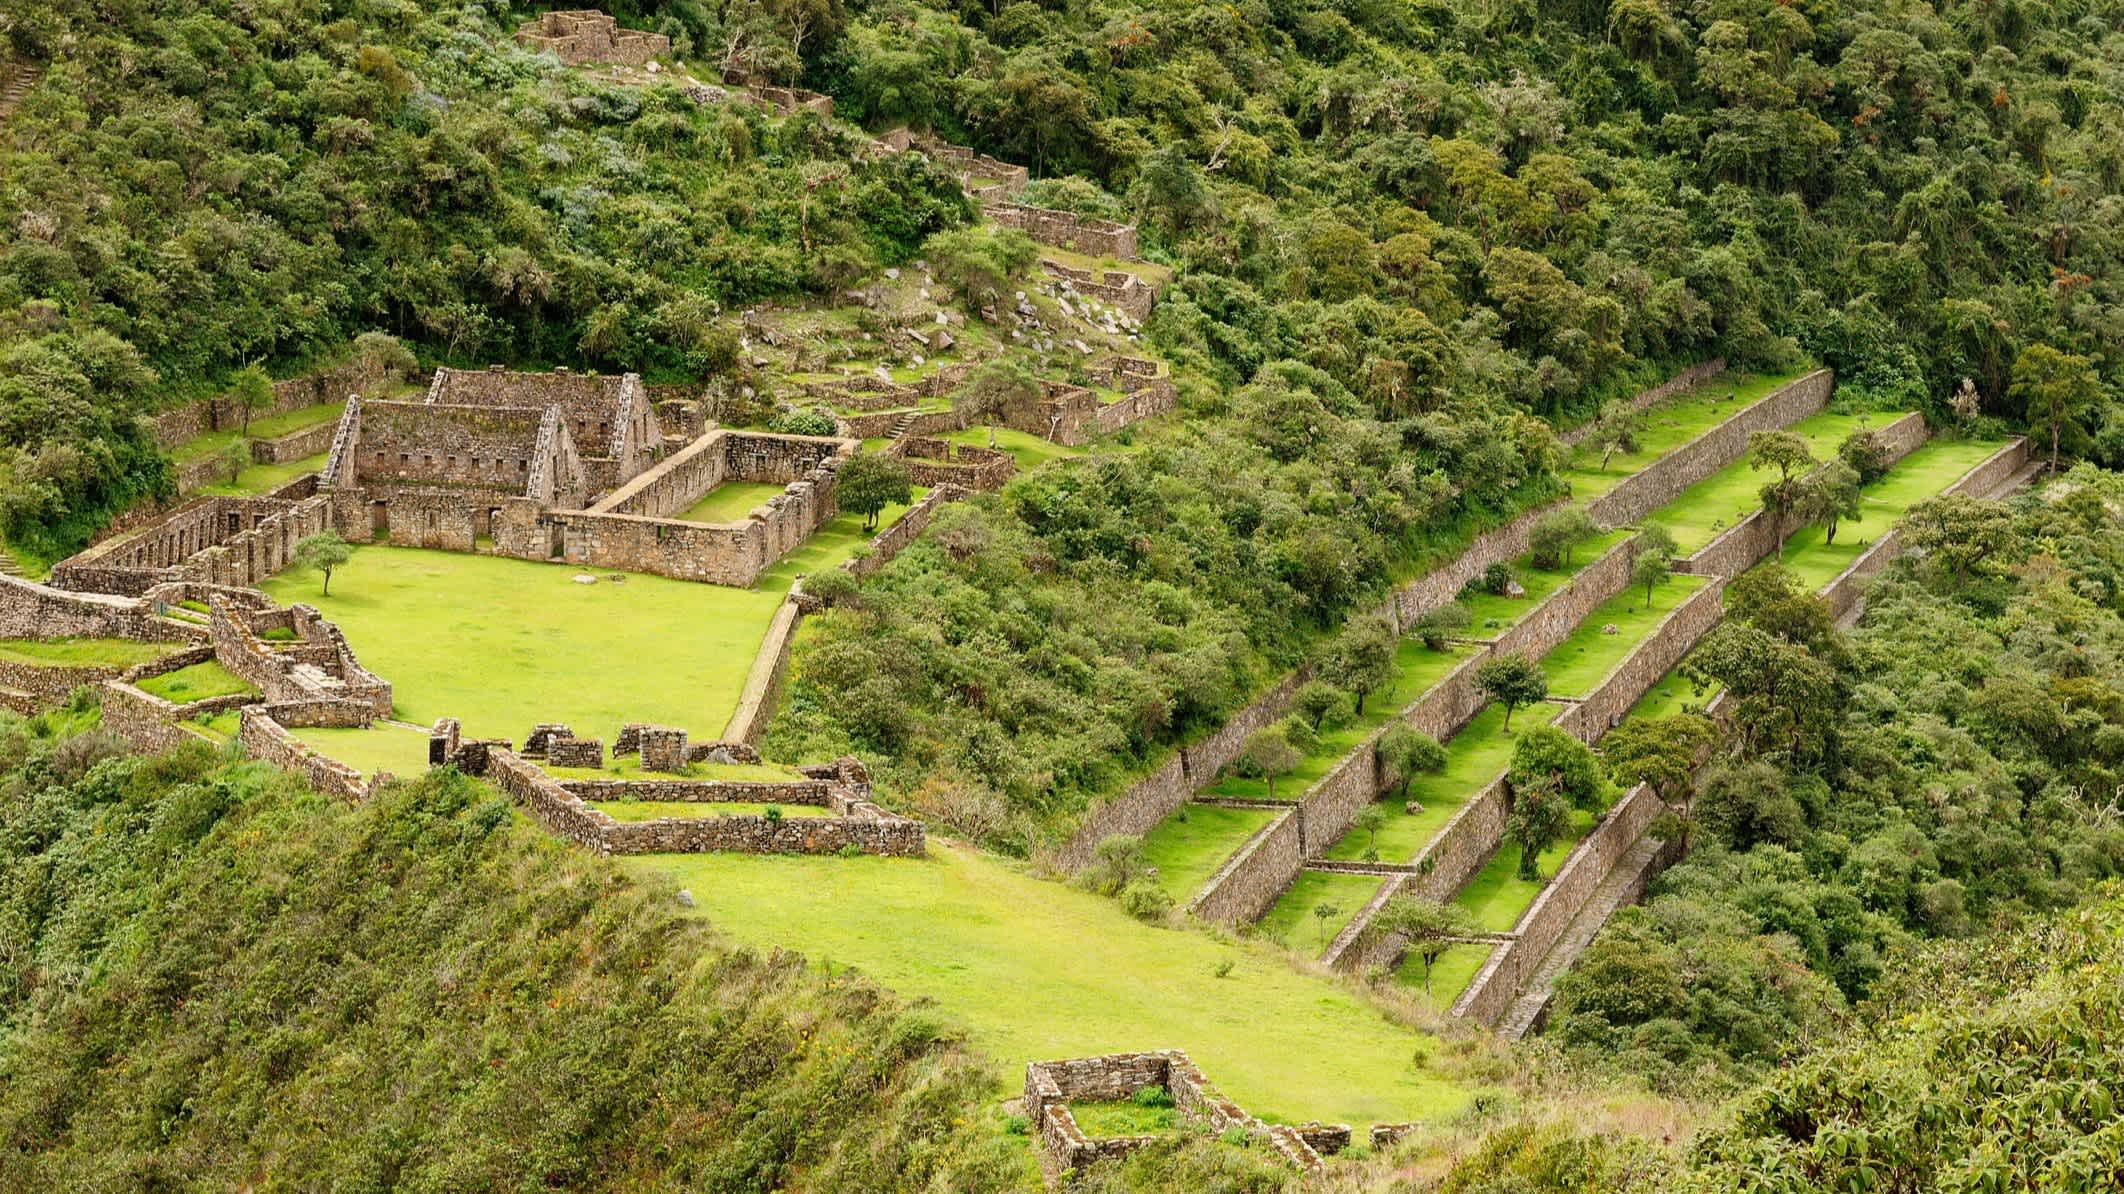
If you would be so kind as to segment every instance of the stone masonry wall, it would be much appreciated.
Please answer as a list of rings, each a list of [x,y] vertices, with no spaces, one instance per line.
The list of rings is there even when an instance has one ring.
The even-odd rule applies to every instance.
[[[776,782],[673,780],[563,780],[560,786],[582,799],[596,801],[623,800],[712,803],[734,802],[836,808],[836,783],[812,779]]]
[[[172,749],[187,742],[202,740],[177,726],[180,713],[173,704],[119,680],[108,680],[97,685],[102,727],[122,738],[137,751],[150,752]]]
[[[1902,550],[1900,527],[1895,527],[1881,535],[1837,576],[1819,591],[1835,620],[1845,618],[1862,598],[1871,576],[1886,567]],[[1948,494],[1985,495],[2026,465],[2030,451],[2029,440],[2017,438],[1968,472],[1942,492]]]
[[[1722,619],[1723,577],[1712,580],[1677,603],[1648,637],[1585,695],[1584,699],[1567,709],[1554,724],[1588,743],[1595,743],[1614,725]]]
[[[1453,1015],[1494,1026],[1527,983],[1583,905],[1642,836],[1647,826],[1668,809],[1649,789],[1641,784],[1624,796],[1578,845],[1520,918],[1512,939],[1497,948],[1452,1008]]]
[[[1688,367],[1667,380],[1640,392],[1631,399],[1629,405],[1631,409],[1642,412],[1668,399],[1683,393],[1697,385],[1726,371],[1725,358],[1714,358]],[[1568,446],[1574,446],[1583,441],[1595,425],[1590,421],[1559,436],[1559,441]]]
[[[1588,511],[1596,521],[1606,526],[1630,525],[1673,500],[1684,490],[1745,454],[1748,436],[1754,431],[1781,428],[1823,409],[1834,388],[1834,372],[1825,369],[1803,376],[1740,410],[1709,430],[1652,463],[1588,505]]]
[[[1626,539],[1605,551],[1598,559],[1582,568],[1559,588],[1495,638],[1493,654],[1523,653],[1537,658],[1570,636],[1585,618],[1629,585],[1630,569],[1637,550],[1633,539]]]
[[[246,756],[301,773],[316,790],[354,800],[365,799],[370,788],[355,768],[319,754],[291,734],[260,705],[243,707],[239,715],[238,740]]]
[[[913,485],[926,488],[941,484],[957,484],[971,490],[988,491],[999,489],[1016,474],[1015,458],[1008,452],[932,438],[904,436],[893,442],[886,452],[904,461]]]
[[[981,204],[984,216],[1002,226],[1022,231],[1034,241],[1098,257],[1134,259],[1138,251],[1136,230],[1133,226],[1005,201],[986,201]]]
[[[204,631],[188,624],[153,617],[151,606],[135,599],[99,594],[67,592],[18,578],[0,575],[0,638],[110,637],[147,641],[195,641],[204,638]]]
[[[859,445],[849,440],[714,430],[589,508],[594,513],[617,513],[665,519],[685,511],[726,480],[789,485],[811,478],[820,468],[837,468]]]
[[[356,361],[311,372],[272,384],[273,398],[267,406],[253,413],[253,419],[282,414],[328,401],[336,401],[350,394],[370,392],[386,380],[385,373]],[[200,435],[238,425],[243,414],[226,395],[190,403],[152,417],[153,436],[158,446],[166,451]]]
[[[514,39],[528,51],[550,53],[568,65],[601,64],[640,66],[670,54],[670,38],[660,34],[619,27],[613,18],[599,10],[548,11],[519,27]]]
[[[1250,924],[1268,911],[1302,869],[1306,858],[1305,809],[1294,806],[1260,829],[1230,857],[1187,906],[1188,913],[1210,923],[1230,925]]]

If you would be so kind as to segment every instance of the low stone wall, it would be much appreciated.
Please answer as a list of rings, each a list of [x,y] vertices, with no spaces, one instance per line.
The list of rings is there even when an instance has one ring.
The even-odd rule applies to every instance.
[[[1628,586],[1631,567],[1638,549],[1634,539],[1626,539],[1601,554],[1495,638],[1493,652],[1497,654],[1525,653],[1531,657],[1542,656],[1569,637],[1583,620]]]
[[[271,439],[253,440],[250,445],[251,459],[260,464],[276,464],[294,461],[325,453],[330,449],[338,429],[338,419]]]
[[[1178,402],[1177,391],[1169,380],[1157,378],[1136,389],[1123,399],[1099,406],[1094,417],[1094,425],[1100,434],[1110,434],[1134,423],[1176,409]]]
[[[773,713],[773,700],[787,667],[790,647],[801,616],[801,609],[796,599],[797,589],[793,587],[790,598],[778,608],[762,641],[732,717],[722,733],[725,738],[755,744],[765,731]]]
[[[1566,710],[1553,724],[1587,743],[1596,743],[1615,724],[1719,623],[1723,615],[1722,599],[1725,577],[1712,580],[1676,604],[1661,620],[1652,633],[1593,687],[1583,699]]]
[[[105,680],[97,686],[103,728],[119,736],[138,751],[147,752],[167,750],[190,741],[204,741],[200,737],[180,728],[177,724],[184,716],[176,705],[120,680]]]
[[[1082,295],[1097,299],[1117,308],[1138,322],[1149,318],[1155,302],[1156,291],[1136,275],[1125,271],[1081,269],[1044,258],[1040,263],[1043,270],[1067,283],[1070,290]]]
[[[892,525],[872,538],[869,554],[848,561],[843,567],[859,577],[871,575],[921,535],[945,504],[967,498],[971,494],[962,487],[948,484],[934,488]]]
[[[328,503],[325,498],[313,497],[294,502],[276,498],[211,498],[187,502],[129,536],[103,541],[53,566],[52,584],[69,589],[135,596],[170,581],[188,581],[233,587],[252,587],[290,565],[295,543],[330,526]]]
[[[749,586],[759,575],[804,541],[835,513],[830,474],[817,482],[797,482],[736,524],[708,524],[607,513],[555,511],[542,516],[545,523],[561,529],[564,560],[585,567],[630,571],[736,587]],[[533,551],[532,558],[546,559],[549,553]]]
[[[1261,828],[1226,861],[1185,908],[1189,914],[1209,922],[1229,926],[1253,923],[1271,908],[1302,869],[1306,858],[1305,810],[1295,806]]]
[[[532,53],[550,53],[568,65],[604,64],[642,66],[657,58],[670,56],[670,40],[665,35],[620,27],[613,18],[599,10],[548,11],[519,27],[514,36],[517,43]]]
[[[639,822],[616,822],[603,831],[608,852],[626,854],[724,851],[751,853],[831,854],[851,849],[869,855],[920,857],[926,852],[926,832],[922,822],[908,819],[870,820],[847,817],[804,817],[720,816],[668,818]]]
[[[1511,939],[1498,947],[1454,1005],[1452,1015],[1495,1026],[1587,901],[1634,846],[1650,824],[1668,808],[1642,784],[1628,792],[1575,847],[1555,875],[1523,913]]]
[[[1823,368],[1793,381],[1748,406],[1624,480],[1587,506],[1589,514],[1604,526],[1630,525],[1678,497],[1682,492],[1745,454],[1749,435],[1755,431],[1783,428],[1824,408],[1834,388],[1834,372]]]
[[[203,640],[206,631],[191,624],[153,617],[151,605],[135,599],[101,594],[68,592],[18,578],[0,575],[0,638],[110,637],[153,642],[185,642]]]
[[[928,488],[944,484],[954,484],[970,490],[991,491],[999,489],[1013,477],[1017,471],[1015,458],[1009,452],[925,437],[903,436],[888,447],[887,454],[904,460],[912,485]]]
[[[1722,357],[1696,363],[1663,382],[1638,393],[1628,402],[1631,409],[1642,412],[1668,399],[1683,393],[1697,385],[1726,371],[1726,361]],[[1588,436],[1595,425],[1590,421],[1559,436],[1560,442],[1567,446],[1576,446]]]
[[[485,778],[493,782],[518,803],[548,832],[598,854],[609,854],[604,831],[616,823],[608,816],[590,808],[534,766],[506,748],[490,748],[485,753]]]
[[[388,379],[385,373],[358,360],[313,371],[272,384],[273,398],[265,407],[251,413],[253,418],[263,418],[346,397],[350,394],[370,392]],[[227,395],[190,403],[151,417],[154,441],[165,451],[205,433],[240,425],[242,412]]]
[[[1267,1125],[1246,1112],[1211,1084],[1182,1050],[1163,1051],[1028,1063],[1022,1102],[1040,1137],[1042,1169],[1050,1183],[1056,1183],[1098,1161],[1120,1157],[1157,1141],[1157,1135],[1091,1139],[1081,1131],[1069,1107],[1069,1102],[1119,1101],[1146,1089],[1166,1089],[1182,1120],[1216,1134],[1236,1129],[1251,1138],[1263,1139],[1299,1171],[1316,1176],[1326,1168],[1313,1143],[1337,1149],[1348,1144],[1351,1131],[1344,1125]]]
[[[787,485],[816,478],[814,472],[822,467],[838,467],[837,462],[853,454],[859,445],[853,440],[714,430],[690,444],[588,508],[590,513],[615,513],[662,519],[684,512],[723,482],[735,480]]]
[[[1139,251],[1135,226],[1005,201],[984,201],[981,205],[984,216],[1001,226],[1022,231],[1034,241],[1098,257],[1134,259]]]
[[[561,787],[581,799],[596,801],[634,800],[638,801],[720,803],[730,802],[837,808],[846,806],[845,800],[837,804],[835,796],[838,785],[830,781],[810,779],[780,782],[674,780],[561,780]]]
[[[356,769],[320,754],[296,738],[260,705],[249,705],[241,710],[238,739],[246,756],[301,773],[316,790],[355,800],[365,799],[371,789]]]
[[[0,691],[24,694],[29,700],[9,705],[17,712],[28,713],[40,708],[62,703],[77,688],[119,678],[122,668],[106,665],[46,665],[18,662],[0,658]]]

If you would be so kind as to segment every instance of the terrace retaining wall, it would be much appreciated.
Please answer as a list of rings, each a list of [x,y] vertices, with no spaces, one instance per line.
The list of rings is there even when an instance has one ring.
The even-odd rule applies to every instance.
[[[268,712],[268,706],[248,705],[239,714],[238,740],[246,756],[301,773],[315,790],[355,800],[365,799],[371,787],[356,769],[320,754],[296,738]]]
[[[1834,388],[1834,372],[1824,368],[1794,380],[1746,407],[1617,484],[1613,489],[1588,504],[1588,513],[1604,526],[1629,525],[1677,498],[1683,491],[1744,455],[1751,432],[1782,428],[1823,409]]]
[[[191,642],[205,639],[205,628],[153,616],[151,605],[135,599],[101,594],[67,592],[18,578],[0,575],[0,638],[106,637],[146,641]]]
[[[1658,384],[1636,394],[1628,403],[1631,410],[1642,412],[1659,403],[1680,394],[1725,371],[1727,362],[1722,357],[1696,363]],[[1594,423],[1589,421],[1557,437],[1566,447],[1574,447],[1585,439],[1593,429]]]
[[[1566,709],[1554,724],[1589,744],[1596,743],[1723,618],[1722,596],[1726,578],[1718,576],[1678,602],[1645,639],[1595,685],[1582,699]]]

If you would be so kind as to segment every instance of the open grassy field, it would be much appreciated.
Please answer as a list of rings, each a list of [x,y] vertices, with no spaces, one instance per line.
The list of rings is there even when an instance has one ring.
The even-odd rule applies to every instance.
[[[1274,810],[1188,804],[1154,828],[1142,841],[1146,861],[1158,870],[1158,882],[1177,902],[1184,902],[1201,888],[1231,854],[1279,813]]]
[[[831,816],[831,810],[820,806],[737,802],[652,801],[614,800],[585,802],[622,822],[636,822],[667,818],[705,818],[719,816],[765,816],[770,807],[779,808],[783,816],[791,818],[819,818]]]
[[[1857,523],[1847,520],[1839,524],[1837,542],[1825,545],[1823,528],[1810,526],[1794,532],[1786,541],[1782,562],[1799,576],[1806,589],[1818,589],[1832,580],[1874,541],[1891,528],[1912,505],[1938,494],[2004,445],[2002,440],[1934,439],[1914,450],[1895,465],[1884,478],[1863,490],[1862,517]]]
[[[996,431],[996,449],[1009,452],[1015,459],[1020,472],[1028,472],[1052,460],[1074,458],[1082,455],[1084,450],[1055,443],[1022,431],[998,427]],[[976,426],[945,434],[942,438],[955,442],[984,448],[988,446],[989,434],[986,426]]]
[[[366,777],[385,772],[401,777],[419,776],[428,770],[428,738],[426,734],[406,727],[380,723],[367,728],[308,727],[291,729],[290,733],[320,753],[354,767]]]
[[[726,481],[711,490],[699,501],[675,517],[680,520],[715,524],[741,522],[750,511],[771,498],[784,492],[786,486],[768,483],[744,481]]]
[[[1753,470],[1745,456],[1687,489],[1672,502],[1644,518],[1644,523],[1664,526],[1675,536],[1680,554],[1687,555],[1697,551],[1722,532],[1761,507],[1760,492],[1763,485],[1775,477],[1774,471]],[[1831,459],[1841,441],[1858,429],[1881,429],[1900,417],[1902,412],[1851,414],[1823,412],[1803,419],[1786,429],[1803,437],[1816,461]]]
[[[1387,821],[1373,842],[1362,830],[1351,830],[1329,848],[1326,858],[1356,861],[1370,845],[1376,847],[1380,861],[1409,862],[1460,807],[1507,767],[1520,730],[1551,721],[1562,712],[1562,706],[1547,703],[1515,711],[1510,734],[1503,732],[1504,707],[1492,704],[1445,744],[1448,762],[1442,773],[1413,778],[1405,798],[1385,797],[1381,802]],[[1404,811],[1406,801],[1420,802],[1423,811],[1414,815]]]
[[[619,859],[631,871],[664,875],[692,892],[697,911],[741,944],[802,950],[815,962],[852,967],[908,996],[930,996],[1015,1087],[1028,1061],[1151,1048],[1184,1048],[1223,1091],[1254,1113],[1296,1122],[1313,1117],[1356,1124],[1449,1116],[1464,1107],[1472,1091],[1411,1064],[1424,1035],[1391,1023],[1349,986],[1292,970],[1281,953],[1263,945],[1144,925],[1128,917],[1114,901],[1033,877],[1019,866],[933,839],[927,859],[657,855]]]
[[[163,642],[141,642],[123,639],[74,637],[50,639],[0,639],[0,658],[18,663],[42,666],[107,666],[123,668],[150,661],[186,647],[185,643]]]
[[[1492,638],[1518,621],[1575,575],[1632,534],[1627,528],[1617,528],[1579,545],[1556,568],[1537,568],[1529,555],[1523,556],[1512,563],[1513,575],[1525,591],[1525,596],[1516,598],[1484,593],[1472,595],[1464,603],[1471,612],[1471,623],[1466,633],[1469,637]]]
[[[363,546],[335,577],[327,598],[313,573],[282,573],[262,586],[278,601],[308,601],[341,626],[364,665],[392,683],[400,718],[422,725],[444,716],[458,717],[468,736],[519,739],[537,721],[563,721],[582,734],[610,740],[622,723],[637,721],[685,727],[699,738],[718,735],[730,716],[763,634],[783,594],[778,590],[743,590],[635,574],[618,583],[603,569],[598,584],[574,584],[575,566],[388,546]]]
[[[1803,370],[1793,373],[1765,375],[1726,373],[1708,380],[1645,413],[1634,451],[1615,453],[1602,468],[1602,451],[1598,445],[1587,443],[1575,450],[1562,473],[1575,500],[1585,502],[1609,492],[1623,479],[1808,371]]]
[[[256,693],[256,689],[214,660],[205,661],[141,680],[135,685],[143,691],[178,704],[185,704],[214,697],[242,693]]]
[[[1644,588],[1630,587],[1610,598],[1582,620],[1572,634],[1543,657],[1542,663],[1549,676],[1551,693],[1561,696],[1584,696],[1651,635],[1658,625],[1679,603],[1704,585],[1706,577],[1677,573],[1654,589],[1649,607]],[[1612,624],[1618,628],[1614,635],[1603,633],[1604,627]]]
[[[344,408],[344,401],[314,404],[276,415],[254,417],[249,424],[248,439],[273,439],[325,423],[338,421]],[[228,444],[245,437],[240,428],[230,428],[206,433],[179,444],[169,454],[177,462],[193,460],[219,450]]]
[[[234,484],[222,482],[202,487],[197,493],[210,496],[258,496],[271,491],[307,473],[319,471],[327,461],[324,453],[278,464],[253,464],[242,470]]]

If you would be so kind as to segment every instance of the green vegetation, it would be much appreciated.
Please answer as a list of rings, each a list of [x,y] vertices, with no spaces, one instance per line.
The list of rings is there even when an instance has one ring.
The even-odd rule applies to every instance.
[[[1549,676],[1551,691],[1560,696],[1585,696],[1649,636],[1678,603],[1703,586],[1705,578],[1688,574],[1675,574],[1655,588],[1649,608],[1643,588],[1627,588],[1599,605],[1580,622],[1572,634],[1543,657],[1542,663]],[[1617,634],[1604,633],[1608,625],[1617,626]]]
[[[1143,1092],[1148,1095],[1162,1095],[1163,1099],[1136,1099],[1071,1102],[1069,1108],[1078,1126],[1086,1135],[1094,1138],[1160,1134],[1173,1131],[1180,1126],[1181,1120],[1170,1096],[1154,1088]]]
[[[932,839],[929,859],[658,855],[622,860],[631,871],[660,873],[694,893],[700,915],[749,945],[801,949],[818,962],[852,967],[908,996],[929,996],[1013,1082],[1025,1061],[1142,1048],[1147,1041],[1186,1050],[1226,1093],[1257,1115],[1358,1122],[1449,1115],[1467,1100],[1468,1089],[1408,1063],[1422,1036],[1392,1024],[1347,986],[1294,972],[1280,952],[1137,923],[1108,898],[1033,878],[1016,864]]]
[[[544,766],[542,770],[558,779],[605,779],[684,778],[688,779],[775,782],[800,778],[800,773],[790,766],[774,763],[746,764],[726,764],[703,762],[689,763],[682,772],[651,772],[642,768],[638,754],[608,755],[606,765],[602,769]]]
[[[1503,731],[1504,710],[1492,703],[1444,745],[1448,762],[1441,773],[1415,776],[1402,800],[1385,800],[1387,815],[1375,845],[1382,861],[1401,862],[1411,861],[1460,806],[1505,772],[1518,737],[1532,726],[1546,724],[1563,711],[1560,705],[1540,705],[1522,710],[1510,734]],[[1355,860],[1367,849],[1367,835],[1357,831],[1344,835],[1325,854],[1331,859]],[[1405,802],[1415,802],[1422,810],[1416,814],[1405,811]]]
[[[1377,892],[1382,882],[1378,876],[1302,871],[1288,890],[1252,928],[1252,933],[1308,956],[1316,955],[1342,930]],[[1324,906],[1333,910],[1326,918],[1318,914]]]
[[[1540,878],[1530,880],[1521,876],[1522,846],[1507,840],[1455,898],[1454,902],[1468,911],[1480,929],[1490,932],[1507,932],[1513,929],[1521,916],[1575,846],[1596,821],[1596,814],[1580,808],[1570,811],[1565,834],[1538,855],[1536,864]]]
[[[214,660],[210,659],[138,681],[136,685],[141,690],[181,705],[213,697],[238,694],[255,694],[257,690]]]
[[[1605,453],[1604,446],[1590,440],[1575,448],[1561,472],[1575,500],[1586,503],[1610,491],[1617,483],[1806,372],[1803,368],[1762,375],[1719,375],[1645,412],[1632,437],[1633,448]]]
[[[1911,506],[1940,492],[2003,446],[2003,441],[1934,438],[1897,462],[1882,480],[1862,489],[1862,516],[1859,521],[1842,523],[1836,544],[1824,545],[1824,529],[1817,525],[1797,529],[1787,540],[1782,562],[1813,590],[1832,580],[1868,546],[1898,522]]]
[[[1487,944],[1457,943],[1448,947],[1431,966],[1429,996],[1424,993],[1424,974],[1421,960],[1412,955],[1404,958],[1393,974],[1393,983],[1414,997],[1427,1000],[1433,1008],[1442,1011],[1451,1007],[1464,991],[1489,958],[1495,947]]]
[[[277,464],[254,464],[243,469],[233,483],[218,482],[203,487],[197,491],[199,495],[240,497],[266,494],[306,474],[319,471],[327,461],[325,453]]]
[[[1007,427],[994,428],[995,447],[1013,455],[1020,472],[1027,472],[1053,460],[1072,459],[1082,456],[1085,450],[1055,443],[1046,439]],[[989,446],[990,430],[985,427],[970,427],[959,431],[947,433],[942,438],[959,443],[982,447]]]
[[[182,462],[192,460],[218,452],[229,444],[249,439],[273,439],[325,423],[338,421],[344,409],[343,400],[311,405],[275,415],[251,418],[247,434],[236,428],[208,432],[177,445],[169,454],[172,460]]]
[[[1766,482],[1778,479],[1775,471],[1756,470],[1745,456],[1687,489],[1672,502],[1644,518],[1644,524],[1664,527],[1673,534],[1680,555],[1692,554],[1762,506],[1761,491]],[[1839,443],[1857,429],[1884,427],[1900,415],[1891,413],[1845,414],[1827,410],[1802,420],[1785,429],[1802,440],[1815,461],[1832,459]]]
[[[795,818],[832,816],[831,809],[808,805],[737,802],[597,800],[586,802],[621,822],[647,821],[662,818],[701,818],[721,816],[767,816],[770,808],[779,810],[779,816]]]
[[[1492,638],[1514,624],[1579,572],[1630,536],[1626,528],[1617,528],[1581,543],[1576,547],[1568,564],[1560,561],[1552,568],[1537,567],[1529,556],[1522,556],[1510,565],[1511,576],[1525,591],[1525,597],[1511,597],[1481,589],[1463,595],[1460,602],[1470,611],[1470,625],[1464,633],[1471,637]]]
[[[56,639],[0,639],[0,657],[18,663],[47,666],[103,666],[124,668],[151,661],[188,646],[182,642],[144,642],[121,639],[95,638],[60,638]]]
[[[289,730],[295,737],[325,756],[352,766],[365,776],[387,773],[402,778],[419,776],[428,770],[428,735],[408,727],[379,723],[367,728],[301,727]]]
[[[1157,881],[1176,901],[1184,902],[1198,891],[1234,851],[1279,813],[1270,809],[1229,808],[1190,803],[1143,837],[1143,851],[1146,863],[1158,870]]]
[[[696,584],[646,575],[599,572],[598,584],[573,584],[573,566],[379,545],[361,548],[358,565],[325,598],[314,575],[281,574],[263,586],[277,600],[309,602],[340,626],[365,666],[392,681],[397,715],[418,725],[457,716],[469,735],[519,739],[533,723],[556,720],[608,741],[621,724],[635,721],[682,726],[703,739],[721,734],[781,593]]]
[[[770,592],[779,597],[799,575],[813,575],[835,568],[853,558],[870,543],[877,533],[889,528],[905,514],[908,507],[889,503],[879,514],[877,531],[864,531],[863,516],[852,513],[839,513],[820,526],[806,541],[761,574],[754,584],[755,592]],[[911,492],[911,503],[920,501],[929,490],[917,486]],[[788,757],[813,758],[808,754]]]
[[[714,488],[698,502],[674,517],[681,520],[705,523],[729,523],[742,521],[751,510],[784,491],[784,486],[761,482],[725,481]]]

